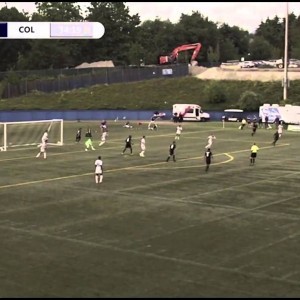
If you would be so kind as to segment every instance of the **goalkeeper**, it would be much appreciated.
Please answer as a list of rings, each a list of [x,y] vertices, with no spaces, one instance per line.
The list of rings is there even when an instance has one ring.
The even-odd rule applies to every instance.
[[[48,142],[44,141],[42,143],[37,146],[40,147],[40,151],[39,152],[36,156],[36,158],[39,158],[41,155],[42,153],[45,160],[47,157],[46,148],[47,150],[47,143]]]
[[[85,135],[86,140],[85,143],[85,147],[86,147],[85,151],[88,151],[90,147],[92,150],[96,150],[93,146],[92,139],[92,135],[91,130],[89,127],[88,130]]]
[[[48,130],[45,130],[45,131],[42,137],[41,142],[42,143],[47,143],[48,141]]]

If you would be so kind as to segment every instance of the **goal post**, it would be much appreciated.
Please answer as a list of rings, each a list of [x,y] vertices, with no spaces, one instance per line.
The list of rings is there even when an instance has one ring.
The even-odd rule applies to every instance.
[[[63,132],[64,134],[63,125],[63,119],[51,119],[49,120],[26,121],[12,122],[0,122],[0,150],[5,151],[11,148],[17,147],[28,146],[32,146],[40,144],[44,132],[48,129],[48,144],[50,145],[63,146]]]

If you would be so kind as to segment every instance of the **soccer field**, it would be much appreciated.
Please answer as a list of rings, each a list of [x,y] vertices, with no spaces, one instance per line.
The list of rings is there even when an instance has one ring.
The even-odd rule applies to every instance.
[[[221,122],[193,123],[183,123],[183,131],[176,149],[176,161],[165,162],[176,131],[176,124],[162,121],[157,131],[148,131],[146,122],[139,126],[135,122],[133,129],[122,128],[123,122],[108,121],[109,134],[106,145],[98,146],[100,138],[99,121],[85,122],[64,122],[64,146],[49,146],[46,159],[35,157],[39,150],[36,146],[17,148],[0,153],[0,237],[2,245],[0,249],[0,297],[300,297],[300,187],[299,183],[300,165],[300,133],[284,131],[283,136],[274,147],[272,143],[274,130],[258,129],[255,135],[251,137],[251,129],[238,130],[238,123],[227,123],[223,130]],[[209,171],[205,173],[204,150],[209,134],[216,135],[212,148],[213,158]],[[104,177],[102,184],[94,184],[94,162],[99,154],[103,157]],[[84,152],[84,133],[88,125],[93,130],[96,151]],[[133,137],[133,155],[121,155],[125,139],[130,133]],[[260,148],[255,165],[249,166],[250,148],[254,141]],[[139,156],[140,149],[139,140],[146,134],[146,150],[144,159]],[[77,127],[83,127],[83,138],[79,144],[74,143]]]

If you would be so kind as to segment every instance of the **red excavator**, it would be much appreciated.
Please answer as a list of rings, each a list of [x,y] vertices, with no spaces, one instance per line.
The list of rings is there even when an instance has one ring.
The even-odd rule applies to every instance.
[[[190,63],[192,64],[190,65],[197,65],[196,57],[197,57],[201,48],[201,43],[197,43],[193,44],[189,44],[183,45],[177,47],[172,51],[170,55],[164,56],[159,56],[159,63],[160,65],[167,64],[172,64],[177,62],[179,53],[180,52],[194,49],[194,51],[192,55]]]

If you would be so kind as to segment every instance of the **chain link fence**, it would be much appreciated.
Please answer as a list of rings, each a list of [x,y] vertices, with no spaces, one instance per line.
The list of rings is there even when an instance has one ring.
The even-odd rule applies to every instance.
[[[134,82],[160,78],[170,78],[187,76],[189,73],[189,69],[188,64],[181,64],[179,65],[166,66],[140,67],[133,68],[127,67],[99,68],[79,69],[75,69],[32,71],[26,71],[14,72],[14,83],[7,82],[7,73],[0,73],[0,81],[2,77],[2,87],[0,91],[0,98],[4,99],[22,96],[37,91],[47,93],[64,91],[68,91],[73,89],[84,88],[99,84],[108,84]],[[37,77],[47,77],[45,78],[35,78]]]

